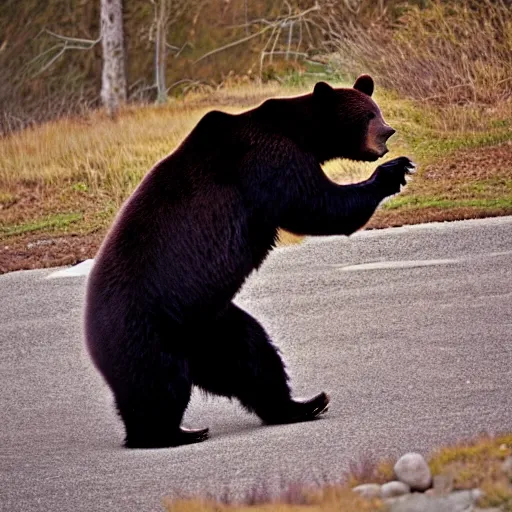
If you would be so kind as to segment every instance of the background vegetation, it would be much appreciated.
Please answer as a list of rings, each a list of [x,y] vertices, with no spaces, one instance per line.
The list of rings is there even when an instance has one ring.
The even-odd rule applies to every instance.
[[[128,103],[113,120],[100,107],[102,54],[99,39],[100,0],[2,0],[0,7],[0,247],[0,273],[20,269],[72,264],[94,256],[117,210],[152,165],[171,151],[211,107],[234,112],[259,104],[266,97],[310,92],[315,80],[327,80],[336,86],[350,86],[359,73],[372,73],[377,85],[375,97],[387,120],[398,131],[390,143],[390,158],[406,153],[420,165],[418,175],[401,194],[383,204],[368,226],[374,228],[408,223],[512,214],[512,0],[126,0],[124,7],[125,52],[128,82]],[[456,488],[482,487],[487,493],[480,506],[498,506],[512,512],[511,476],[499,470],[504,459],[512,454],[512,437],[506,436],[440,450],[430,461],[433,474],[451,474]],[[195,501],[165,502],[168,511],[241,510],[383,510],[383,503],[364,501],[344,487],[285,499],[283,504],[268,503],[268,499],[253,500],[253,507]],[[162,2],[167,2],[165,80],[168,99],[163,105],[158,95],[155,60],[157,22]],[[338,160],[325,166],[326,174],[340,183],[358,181],[368,176],[373,166]],[[391,465],[363,465],[348,478],[348,485],[389,478]],[[298,241],[296,237],[281,233],[282,243]]]
[[[509,99],[512,92],[512,17],[510,0],[239,0],[132,0],[124,4],[125,50],[130,102],[151,102],[156,98],[155,67],[156,29],[159,3],[166,3],[168,12],[165,25],[167,48],[165,79],[169,93],[175,95],[191,89],[214,89],[236,77],[247,81],[279,79],[286,71],[294,76],[324,71],[350,79],[361,70],[370,71],[381,85],[402,95],[424,101],[492,103]],[[0,131],[6,132],[30,124],[72,113],[80,113],[99,105],[101,73],[101,48],[98,43],[100,2],[87,0],[4,0],[0,5],[0,96]]]
[[[383,204],[367,227],[380,227],[427,221],[462,219],[512,213],[512,0],[181,0],[133,0],[125,2],[124,25],[129,100],[116,119],[109,119],[99,105],[102,57],[99,36],[99,0],[4,0],[0,5],[0,161],[0,271],[73,263],[93,257],[116,211],[151,166],[174,149],[204,113],[214,107],[233,112],[254,106],[268,97],[310,92],[316,80],[326,80],[336,86],[351,86],[357,74],[370,72],[376,81],[376,98],[388,122],[397,130],[390,143],[390,158],[406,153],[419,165],[419,173],[402,194]],[[164,64],[167,102],[158,97],[155,60],[156,28],[162,2],[166,2],[165,32],[167,53]],[[337,160],[326,165],[325,171],[339,183],[362,180],[370,174],[372,166]],[[283,244],[299,240],[282,232]]]
[[[339,485],[325,485],[307,489],[297,485],[292,485],[285,491],[280,499],[276,499],[267,492],[249,493],[244,503],[233,503],[228,496],[220,501],[205,499],[178,500],[164,499],[164,506],[168,512],[386,512],[390,510],[390,506],[380,499],[364,499],[350,489],[362,483],[384,483],[393,479],[393,469],[394,461],[377,461],[370,458],[365,458],[353,464]],[[444,482],[440,489],[436,489],[436,483],[431,491],[436,496],[446,495],[450,489],[463,490],[480,489],[484,494],[478,501],[479,510],[491,510],[503,512],[512,512],[512,471],[504,468],[504,461],[510,458],[512,451],[512,435],[489,436],[483,435],[471,440],[438,450],[430,456],[429,464],[433,477]],[[414,505],[414,510],[420,509]]]

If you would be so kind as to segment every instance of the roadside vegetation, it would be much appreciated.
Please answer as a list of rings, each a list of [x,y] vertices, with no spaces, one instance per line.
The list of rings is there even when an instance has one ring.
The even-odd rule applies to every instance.
[[[233,503],[228,496],[216,501],[212,499],[186,499],[174,500],[166,497],[163,504],[168,512],[347,512],[386,512],[390,507],[382,499],[364,499],[350,489],[364,483],[384,483],[392,479],[394,461],[378,461],[364,460],[357,464],[353,464],[347,474],[341,476],[342,483],[335,485],[324,485],[306,489],[292,485],[284,491],[282,497],[276,498],[264,493],[252,493],[242,502]],[[487,436],[483,435],[471,440],[437,450],[430,456],[429,465],[433,478],[442,477],[444,484],[455,490],[480,489],[483,493],[477,504],[480,508],[491,508],[506,512],[512,512],[512,468],[510,463],[512,454],[512,435]],[[435,495],[442,496],[444,491],[438,490]]]

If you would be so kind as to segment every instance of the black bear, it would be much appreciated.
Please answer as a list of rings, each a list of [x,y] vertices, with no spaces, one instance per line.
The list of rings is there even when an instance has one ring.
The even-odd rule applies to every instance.
[[[308,400],[292,399],[287,372],[279,352],[261,325],[250,315],[231,301],[250,273],[259,267],[276,242],[279,228],[303,235],[349,235],[366,224],[383,198],[399,192],[414,164],[405,156],[380,165],[366,182],[341,186],[329,180],[320,167],[323,162],[339,157],[372,162],[387,153],[386,141],[395,131],[384,122],[378,107],[371,97],[374,87],[372,77],[362,74],[351,88],[333,88],[324,82],[317,83],[312,93],[288,98],[274,98],[238,115],[209,111],[176,149],[152,168],[123,206],[99,250],[87,283],[85,319],[86,345],[94,363],[110,387],[126,431],[125,446],[135,448],[167,447],[202,441],[208,437],[208,429],[185,429],[180,426],[194,385],[210,393],[236,399],[266,425],[311,420],[326,410],[330,399],[324,392]]]

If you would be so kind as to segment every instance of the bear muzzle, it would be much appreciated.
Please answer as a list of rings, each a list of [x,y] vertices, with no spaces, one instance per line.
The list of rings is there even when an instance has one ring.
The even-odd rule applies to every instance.
[[[388,125],[384,124],[374,138],[370,137],[370,140],[368,146],[369,151],[375,155],[376,159],[380,158],[385,155],[389,151],[386,145],[387,140],[397,131]]]

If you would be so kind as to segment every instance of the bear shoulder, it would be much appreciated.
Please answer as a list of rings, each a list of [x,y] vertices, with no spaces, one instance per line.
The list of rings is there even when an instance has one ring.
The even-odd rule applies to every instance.
[[[231,114],[217,110],[212,110],[204,114],[197,124],[192,133],[195,133],[200,136],[216,136],[232,130],[234,123],[234,116]]]
[[[193,148],[195,152],[199,152],[203,154],[209,154],[224,148],[229,144],[236,132],[235,116],[218,110],[211,110],[202,116],[193,129],[183,142],[186,147]]]

